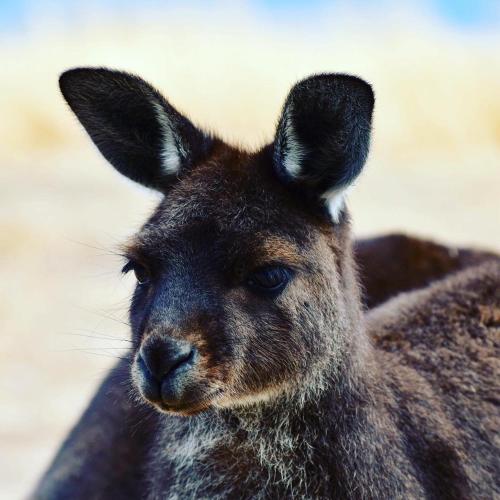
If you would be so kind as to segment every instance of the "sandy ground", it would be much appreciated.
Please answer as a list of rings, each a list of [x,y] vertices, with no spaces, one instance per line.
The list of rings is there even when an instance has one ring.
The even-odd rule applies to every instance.
[[[365,174],[360,178],[350,200],[356,235],[377,234],[398,229],[452,243],[500,249],[499,213],[500,99],[497,89],[500,64],[488,45],[466,43],[447,36],[407,37],[397,33],[372,39],[337,34],[335,41],[308,37],[291,55],[292,34],[256,36],[256,28],[244,25],[234,46],[235,32],[213,32],[210,47],[200,42],[208,33],[194,29],[182,36],[176,23],[167,35],[156,24],[146,31],[124,27],[110,32],[47,34],[0,51],[0,58],[6,73],[0,84],[0,105],[4,119],[0,125],[3,146],[0,156],[0,321],[3,329],[0,356],[0,498],[12,499],[26,495],[88,400],[102,376],[123,350],[127,336],[126,310],[133,279],[119,275],[121,261],[115,252],[119,243],[136,229],[155,204],[156,196],[123,180],[99,157],[58,97],[55,81],[62,68],[79,64],[105,64],[138,71],[166,90],[173,101],[199,121],[244,144],[255,145],[269,137],[287,88],[300,76],[319,70],[351,71],[371,79],[377,93],[374,146]],[[208,51],[219,55],[207,63]],[[183,48],[181,60],[174,48]]]

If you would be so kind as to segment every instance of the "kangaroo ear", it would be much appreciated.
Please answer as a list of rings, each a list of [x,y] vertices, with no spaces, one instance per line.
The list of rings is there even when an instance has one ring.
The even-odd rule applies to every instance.
[[[199,130],[185,117],[172,107],[154,88],[138,77],[122,72],[98,68],[77,68],[65,72],[61,75],[59,83],[63,96],[102,154],[119,172],[133,180],[151,188],[162,190],[185,169],[189,167],[206,155],[213,141],[210,137]]]
[[[337,223],[343,208],[345,192],[361,171],[366,160],[369,148],[371,121],[374,102],[374,96],[370,85],[358,78],[352,76],[339,74],[321,74],[306,79],[296,84],[292,89],[285,103],[278,126],[274,144],[274,164],[280,177],[324,201],[327,206],[333,220]]]

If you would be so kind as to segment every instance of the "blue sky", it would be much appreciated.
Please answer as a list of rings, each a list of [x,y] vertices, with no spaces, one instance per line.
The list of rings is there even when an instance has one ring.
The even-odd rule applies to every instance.
[[[175,2],[171,0],[145,0],[141,2],[129,0],[102,0],[98,1],[72,0],[0,0],[0,30],[22,30],[27,20],[31,18],[33,13],[42,11],[70,21],[72,13],[97,6],[101,6],[109,10],[117,9],[122,15],[128,11],[132,14],[143,7],[167,9],[169,5],[181,5],[186,2]],[[458,29],[489,29],[500,26],[500,0],[421,0],[408,3],[414,9],[430,12],[447,24]],[[246,3],[267,14],[272,14],[277,11],[286,11],[289,15],[311,13],[327,5],[346,3],[339,0],[274,0],[251,0]],[[349,5],[361,11],[368,8],[372,11],[380,9],[381,13],[391,5],[391,0],[352,0]],[[199,1],[193,3],[202,9],[218,2],[212,1]],[[403,2],[397,2],[399,9]]]

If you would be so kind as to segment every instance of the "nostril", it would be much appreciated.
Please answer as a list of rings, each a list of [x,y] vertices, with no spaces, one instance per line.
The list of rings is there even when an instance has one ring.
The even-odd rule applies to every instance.
[[[176,363],[172,365],[170,371],[164,374],[160,384],[160,396],[164,405],[169,405],[178,401],[186,386],[186,382],[190,379],[187,375],[190,371],[195,362],[196,356],[196,350],[192,348],[187,352],[183,353],[183,355],[178,357]]]
[[[182,349],[180,349],[175,352],[171,352],[169,357],[164,358],[162,367],[157,373],[159,380],[162,380],[168,377],[178,373],[185,367],[187,368],[194,356],[194,349],[190,346],[186,346]]]
[[[142,378],[139,383],[140,385],[140,390],[144,397],[150,401],[159,401],[161,398],[161,384],[159,380],[152,374],[147,365],[143,356],[139,353],[136,362],[139,369],[142,374]]]
[[[142,371],[147,373],[149,376],[153,376],[153,374],[149,368],[141,352],[139,352],[137,359],[137,363],[139,367]]]
[[[173,372],[182,366],[190,363],[194,357],[194,350],[192,347],[186,354],[180,355],[175,363],[173,363],[169,371],[163,375],[167,375],[172,372]]]

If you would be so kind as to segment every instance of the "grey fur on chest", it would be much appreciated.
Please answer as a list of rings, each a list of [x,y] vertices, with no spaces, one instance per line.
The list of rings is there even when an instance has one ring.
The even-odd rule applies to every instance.
[[[193,498],[315,498],[323,498],[322,491],[329,481],[328,474],[316,455],[318,444],[310,442],[312,437],[306,432],[297,434],[291,433],[290,422],[284,419],[280,427],[263,432],[262,427],[231,422],[207,414],[189,420],[167,419],[161,436],[151,453],[147,482],[150,487],[149,499],[166,498],[170,499]]]

